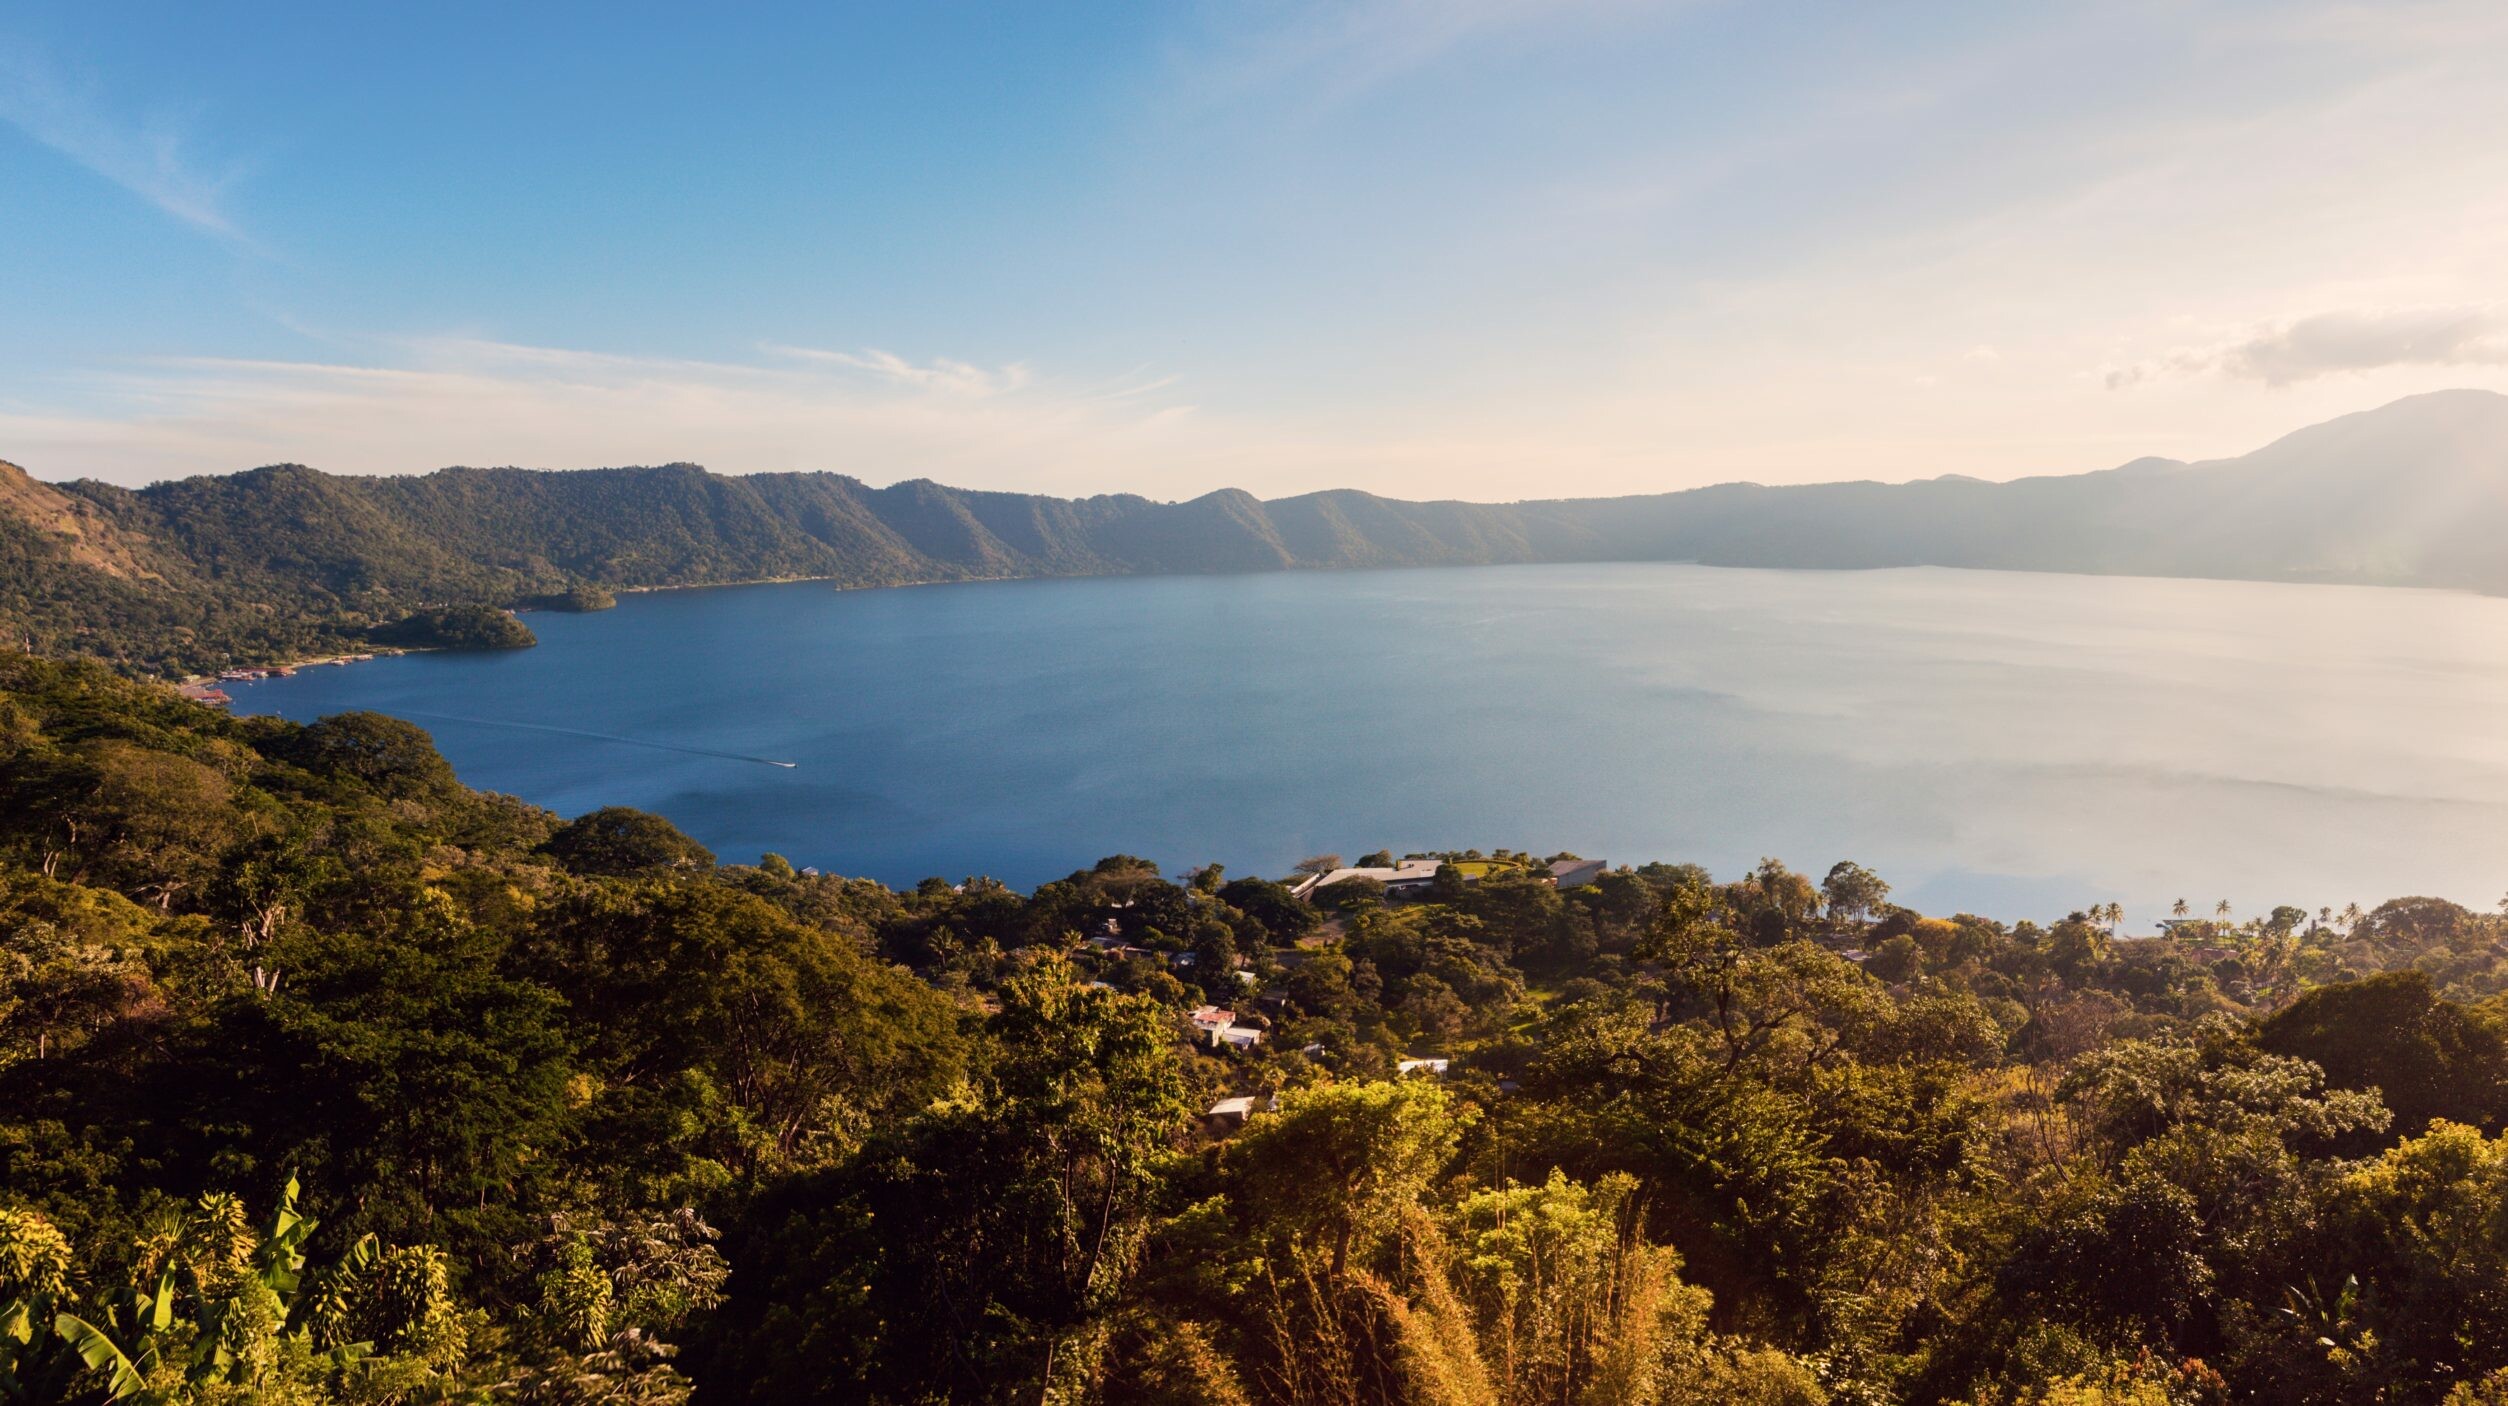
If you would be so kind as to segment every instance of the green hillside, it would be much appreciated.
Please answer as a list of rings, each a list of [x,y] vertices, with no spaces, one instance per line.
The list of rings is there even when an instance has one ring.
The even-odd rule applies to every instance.
[[[980,878],[907,889],[714,855],[659,816],[608,807],[571,820],[461,786],[423,731],[372,713],[302,725],[205,709],[96,665],[0,656],[0,1398],[15,1403],[767,1402],[1571,1406],[2094,1406],[2498,1402],[2508,1381],[2508,920],[2420,897],[2361,910],[2190,920],[2165,937],[2127,939],[2110,908],[2031,922],[1914,912],[1853,863],[1813,878],[1772,860],[1720,881],[1688,863],[1606,867],[1564,890],[1532,853],[1449,853],[1425,890],[1398,902],[1356,880],[1298,899],[1282,882],[1112,856],[1026,894]]]
[[[1232,489],[1173,504],[1126,495],[1073,499],[955,489],[918,479],[879,489],[837,473],[718,475],[689,464],[560,472],[461,468],[401,477],[341,477],[289,465],[130,490],[93,482],[47,485],[0,465],[0,628],[47,653],[90,653],[135,671],[165,673],[341,648],[430,606],[525,604],[580,588],[625,589],[816,577],[849,586],[1024,577],[1621,560],[1841,569],[1920,565],[2508,590],[2508,396],[2464,391],[2421,396],[2301,431],[2243,458],[2191,465],[2149,459],[2108,472],[1992,483],[1966,479],[1776,487],[1737,484],[1645,497],[1488,504],[1396,501],[1346,489],[1266,502]]]

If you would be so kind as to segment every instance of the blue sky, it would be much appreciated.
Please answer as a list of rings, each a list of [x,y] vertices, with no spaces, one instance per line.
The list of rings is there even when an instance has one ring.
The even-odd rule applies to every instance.
[[[1988,5],[1354,0],[1351,4],[236,7],[16,3],[0,22],[0,454],[48,478],[148,479],[291,460],[357,473],[494,462],[550,467],[692,459],[729,472],[806,468],[997,487],[1182,497],[1232,484],[1270,495],[1336,485],[1484,500],[1758,481],[2078,471],[2146,453],[2235,454],[2295,425],[2440,385],[2508,385],[2508,9],[2485,0]]]

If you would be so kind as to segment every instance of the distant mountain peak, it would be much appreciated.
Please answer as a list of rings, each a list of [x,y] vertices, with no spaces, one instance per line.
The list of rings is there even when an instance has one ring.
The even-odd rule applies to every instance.
[[[2145,475],[2177,472],[2189,467],[2185,461],[2159,456],[2143,456],[2106,471],[2111,474],[2122,475]]]

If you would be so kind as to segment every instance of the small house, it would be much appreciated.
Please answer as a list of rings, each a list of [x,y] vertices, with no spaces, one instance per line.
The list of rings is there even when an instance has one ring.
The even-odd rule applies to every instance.
[[[1223,1136],[1240,1128],[1255,1114],[1278,1112],[1280,1101],[1277,1093],[1234,1096],[1217,1100],[1205,1114],[1205,1128],[1215,1136]]]
[[[1584,886],[1592,883],[1608,870],[1608,861],[1563,859],[1551,862],[1547,870],[1555,887],[1562,890]]]

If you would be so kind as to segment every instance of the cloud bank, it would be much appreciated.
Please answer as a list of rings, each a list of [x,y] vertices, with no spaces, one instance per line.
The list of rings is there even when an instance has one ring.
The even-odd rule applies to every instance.
[[[2281,386],[2331,373],[2415,365],[2465,366],[2508,364],[2508,323],[2489,309],[2440,309],[2381,313],[2332,313],[2301,319],[2230,348],[2221,360],[2224,371]]]
[[[2158,358],[2107,371],[2107,384],[2115,390],[2165,376],[2213,374],[2256,381],[2278,389],[2329,375],[2408,367],[2488,367],[2508,365],[2508,318],[2489,306],[2329,312],[2271,326],[2206,347],[2182,348]]]

